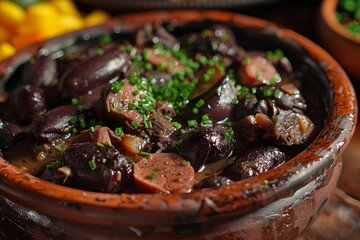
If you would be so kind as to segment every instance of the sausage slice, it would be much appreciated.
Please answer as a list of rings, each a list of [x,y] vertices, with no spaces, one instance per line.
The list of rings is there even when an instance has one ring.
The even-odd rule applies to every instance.
[[[139,190],[146,192],[157,192],[166,193],[181,192],[183,193],[191,191],[193,185],[194,179],[194,170],[192,166],[188,164],[188,162],[181,158],[179,155],[171,153],[157,153],[153,154],[151,158],[143,158],[138,162],[134,166],[134,177],[135,183]]]

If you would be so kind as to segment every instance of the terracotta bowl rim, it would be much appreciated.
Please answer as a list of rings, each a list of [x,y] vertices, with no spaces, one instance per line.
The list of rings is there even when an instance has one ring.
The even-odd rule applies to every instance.
[[[335,11],[336,13],[336,8],[339,1],[340,0],[324,0],[321,5],[320,10],[321,17],[326,25],[334,32],[341,37],[355,44],[360,45],[360,38],[356,36],[342,26],[336,18]]]
[[[11,200],[44,214],[69,220],[105,224],[122,224],[145,225],[149,218],[159,219],[158,224],[169,225],[181,222],[201,222],[220,215],[232,216],[244,214],[276,200],[290,195],[319,176],[332,165],[334,161],[344,150],[353,135],[357,118],[357,104],[354,90],[346,74],[335,60],[327,53],[314,43],[291,30],[281,28],[269,22],[256,18],[228,12],[200,10],[176,10],[167,12],[157,11],[119,16],[100,26],[103,28],[114,29],[119,23],[153,21],[172,19],[180,21],[203,20],[208,19],[223,22],[231,21],[241,27],[267,28],[283,39],[294,40],[300,44],[316,62],[327,64],[326,73],[333,97],[333,104],[329,110],[329,116],[319,137],[304,151],[284,164],[261,175],[218,188],[200,190],[185,194],[115,194],[95,193],[71,188],[50,183],[26,173],[10,164],[0,157],[0,193]],[[37,44],[20,51],[0,64],[0,75],[10,71],[13,63],[30,56],[42,47],[55,41],[63,41],[72,36],[90,33],[100,27],[92,27]],[[265,180],[269,180],[269,186],[264,185]],[[100,217],[103,222],[94,219]],[[108,215],[111,211],[117,214]]]

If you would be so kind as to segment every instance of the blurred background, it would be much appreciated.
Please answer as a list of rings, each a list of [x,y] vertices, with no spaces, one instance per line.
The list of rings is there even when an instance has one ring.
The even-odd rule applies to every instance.
[[[9,57],[21,49],[29,46],[34,43],[72,31],[104,22],[118,15],[144,11],[179,9],[212,9],[230,11],[257,17],[271,21],[283,27],[289,28],[305,36],[325,48],[345,67],[347,63],[342,61],[352,54],[354,55],[350,60],[353,65],[360,65],[360,55],[350,49],[349,51],[342,50],[340,56],[320,35],[318,22],[321,16],[320,8],[324,1],[318,0],[294,0],[290,1],[280,0],[129,0],[10,0],[0,0],[0,61]],[[360,239],[360,148],[360,130],[357,130],[351,143],[344,155],[344,165],[343,172],[338,188],[324,209],[322,214],[305,234],[297,240],[320,239]],[[360,48],[360,37],[357,41],[355,35],[360,35],[360,0],[329,0],[337,4],[335,11],[326,14],[333,14],[332,19],[336,19],[345,27],[339,31],[344,31],[345,39],[351,42],[351,45]],[[360,86],[360,79],[350,69],[346,68],[359,96]],[[341,42],[336,42],[338,50],[347,47]],[[331,42],[338,36],[325,37]]]

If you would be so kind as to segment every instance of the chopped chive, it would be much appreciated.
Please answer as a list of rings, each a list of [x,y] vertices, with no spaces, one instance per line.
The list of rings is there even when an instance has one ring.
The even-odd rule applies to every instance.
[[[105,146],[102,142],[98,142],[95,144],[99,147],[104,147]]]
[[[159,71],[164,71],[165,69],[163,65],[163,63],[162,65],[161,63],[157,65],[156,70]]]
[[[83,129],[85,129],[87,124],[86,124],[85,120],[81,119],[80,122],[80,127]]]
[[[73,134],[76,134],[78,132],[77,128],[72,128],[72,130],[71,130]]]
[[[226,130],[225,133],[225,137],[227,141],[231,141],[229,140],[233,139],[234,133],[232,128],[230,128]]]
[[[175,129],[177,129],[181,128],[181,124],[178,122],[173,122],[173,125]]]
[[[195,115],[199,113],[199,109],[195,107],[193,108],[192,109],[192,113]]]
[[[139,126],[139,123],[135,120],[133,120],[132,119],[131,124],[136,130]]]
[[[79,103],[79,102],[78,98],[73,98],[72,97],[71,102],[73,105],[78,105]]]
[[[60,152],[64,149],[59,145],[55,145],[54,148],[56,150]]]
[[[115,134],[120,137],[122,137],[124,135],[124,131],[123,131],[122,127],[117,127],[115,130]]]
[[[145,157],[150,158],[152,157],[152,154],[148,152],[140,151],[140,155]]]
[[[30,64],[34,64],[36,62],[35,58],[31,58],[29,61]]]
[[[257,91],[257,88],[256,87],[252,87],[251,90],[251,94],[255,95]]]
[[[154,126],[152,126],[152,122],[148,121],[144,122],[144,124],[146,129],[150,129]]]
[[[89,166],[91,171],[94,171],[97,167],[95,161],[96,160],[90,160],[88,163]]]
[[[118,104],[116,101],[112,101],[112,108],[115,109],[116,109],[116,108]]]
[[[110,35],[106,34],[102,36],[101,36],[99,40],[99,42],[103,44],[107,44],[112,42],[112,39]]]
[[[224,33],[220,36],[220,40],[223,42],[227,42],[229,39],[229,35],[225,33]]]
[[[169,115],[164,115],[164,118],[170,121],[172,121],[172,117],[168,116]]]
[[[94,126],[92,126],[89,128],[90,132],[94,133],[95,131],[95,130]]]
[[[281,81],[281,78],[279,74],[275,74],[272,78],[271,81],[275,81],[273,82],[277,83]]]
[[[135,110],[136,109],[136,105],[132,103],[128,104],[128,109],[131,110]]]
[[[148,72],[149,71],[153,70],[153,65],[151,63],[147,63],[145,64],[145,68]]]
[[[104,50],[101,48],[97,48],[96,53],[98,56],[102,56],[104,54]]]
[[[194,105],[198,108],[202,107],[201,106],[205,104],[205,103],[204,99],[201,99]]]
[[[196,120],[188,120],[187,122],[189,127],[195,127],[197,124]]]
[[[83,112],[84,111],[84,107],[82,105],[78,105],[77,108],[80,112]]]
[[[267,97],[271,96],[271,89],[267,88],[265,89],[264,90],[263,94],[266,98]]]
[[[151,50],[148,49],[147,48],[144,52],[143,56],[146,61],[151,55]]]
[[[267,179],[264,180],[264,185],[267,187],[269,183]]]
[[[251,63],[251,57],[247,56],[244,58],[244,63],[247,65]]]
[[[212,122],[209,117],[208,114],[204,114],[203,116],[202,114],[202,123],[205,124],[212,124]]]
[[[77,116],[73,116],[71,117],[69,122],[73,125],[77,123],[78,121],[78,117]]]
[[[122,82],[116,81],[112,83],[112,85],[111,89],[114,93],[118,93],[122,88],[125,84],[125,82],[121,81]]]
[[[283,94],[281,90],[280,89],[276,89],[274,93],[274,97],[278,99],[280,99],[281,98]]]
[[[155,172],[151,172],[147,177],[148,179],[153,180],[155,177],[156,179],[157,174]]]
[[[239,101],[237,97],[234,97],[231,102],[233,105],[234,103],[234,105],[239,103]]]
[[[190,165],[190,162],[186,160],[182,160],[181,163],[182,166],[186,166]]]

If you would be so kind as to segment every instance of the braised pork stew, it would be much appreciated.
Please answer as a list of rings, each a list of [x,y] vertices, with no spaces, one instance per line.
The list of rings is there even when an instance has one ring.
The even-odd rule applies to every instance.
[[[326,117],[326,106],[321,94],[315,92],[320,86],[314,84],[313,78],[320,78],[321,68],[292,43],[284,43],[274,36],[264,32],[257,32],[252,29],[241,29],[212,22],[202,22],[182,26],[146,24],[135,31],[109,34],[65,48],[59,52],[47,55],[38,54],[18,68],[7,81],[3,93],[4,100],[1,104],[0,148],[4,158],[16,166],[47,181],[68,186],[92,191],[121,193],[126,192],[158,192],[166,194],[176,192],[188,192],[198,189],[231,184],[236,181],[258,175],[282,164],[306,148],[321,130]]]

